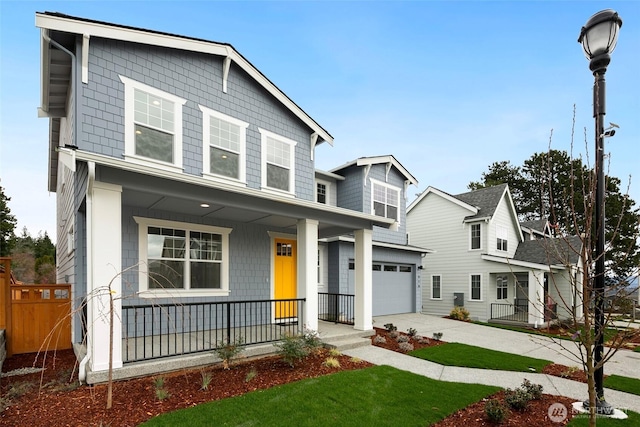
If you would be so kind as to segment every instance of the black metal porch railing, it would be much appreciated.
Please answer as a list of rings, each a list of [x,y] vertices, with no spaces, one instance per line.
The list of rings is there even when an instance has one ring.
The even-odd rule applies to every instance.
[[[245,345],[265,343],[279,341],[284,334],[303,334],[303,324],[305,299],[290,299],[288,300],[259,300],[220,302],[126,306],[122,308],[123,348],[123,362],[126,363],[201,352],[211,351],[222,345],[241,342]]]
[[[318,319],[331,322],[352,325],[354,324],[354,304],[355,296],[347,294],[323,293],[318,293]]]
[[[525,299],[517,299],[514,304],[506,303],[491,303],[491,320],[501,320],[521,322],[528,322],[528,301]]]

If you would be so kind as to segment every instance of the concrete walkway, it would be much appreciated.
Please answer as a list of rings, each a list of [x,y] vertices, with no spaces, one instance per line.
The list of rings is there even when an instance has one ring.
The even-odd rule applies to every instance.
[[[579,362],[567,353],[567,349],[575,352],[575,346],[572,342],[565,343],[566,349],[559,345],[544,339],[522,333],[420,314],[405,314],[399,315],[376,317],[374,325],[380,327],[387,323],[393,323],[403,332],[410,328],[416,329],[420,335],[431,338],[434,332],[442,332],[444,341],[461,343],[548,360],[570,366],[580,366]],[[518,388],[525,378],[534,383],[543,385],[545,393],[570,397],[582,401],[588,398],[586,385],[575,381],[537,373],[511,372],[445,366],[373,346],[367,346],[344,351],[345,354],[365,360],[378,365],[387,365],[438,380],[454,382],[493,385],[505,388]],[[640,379],[640,354],[627,351],[619,351],[614,359],[605,365],[605,374],[617,374]],[[636,395],[605,389],[606,400],[616,408],[630,410],[640,413],[640,397]]]

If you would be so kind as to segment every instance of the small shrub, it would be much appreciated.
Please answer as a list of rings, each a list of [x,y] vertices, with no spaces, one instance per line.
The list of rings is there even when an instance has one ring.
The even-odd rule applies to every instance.
[[[308,356],[309,352],[304,336],[298,335],[284,334],[281,341],[274,344],[277,349],[277,353],[292,367],[294,367],[296,362]]]
[[[399,344],[399,348],[401,351],[406,353],[407,352],[414,350],[414,345],[408,342],[403,342]]]
[[[357,357],[352,357],[348,360],[350,360],[350,362],[359,364],[364,362],[365,361]]]
[[[384,326],[388,332],[397,331],[397,327],[392,323],[388,323],[384,325]]]
[[[559,375],[564,378],[571,377],[571,376],[579,371],[579,368],[574,366],[573,367],[569,367]]]
[[[313,330],[305,329],[303,336],[303,339],[306,347],[308,348],[309,352],[316,352],[324,346],[319,336],[318,332]]]
[[[160,389],[164,387],[165,382],[165,378],[161,376],[159,377],[154,377],[153,380],[153,384],[156,389]]]
[[[327,357],[323,363],[324,366],[331,368],[338,368],[340,367],[340,363],[339,360],[334,357]]]
[[[542,396],[543,389],[543,385],[531,383],[528,379],[524,379],[522,383],[521,388],[529,394],[532,400],[540,400]]]
[[[509,411],[507,407],[501,402],[497,399],[491,399],[485,403],[484,411],[487,418],[490,422],[494,423],[499,424],[503,423],[507,419],[509,415]]]
[[[401,334],[396,330],[392,330],[394,331],[390,331],[389,334],[390,337],[395,339]]]
[[[519,388],[514,390],[508,389],[505,392],[505,400],[510,407],[515,410],[525,410],[528,404],[531,399],[531,395],[525,390]]]
[[[342,355],[342,353],[336,348],[331,348],[328,353],[329,353],[330,356],[334,357],[338,357]]]
[[[255,368],[253,366],[247,373],[245,377],[245,382],[247,382],[247,383],[253,380],[257,375],[258,374]]]
[[[408,336],[404,335],[399,335],[396,339],[397,342],[400,343],[405,343],[410,341],[410,338]]]
[[[452,309],[449,316],[452,319],[464,321],[468,321],[469,319],[469,312],[466,308],[457,306]]]
[[[428,338],[420,336],[419,338],[416,338],[416,341],[420,344],[426,345],[430,344],[430,340]]]
[[[170,393],[166,390],[162,388],[160,388],[155,390],[155,394],[157,399],[161,401],[166,399],[170,397]]]
[[[214,349],[214,353],[222,360],[224,369],[229,369],[232,360],[239,356],[244,350],[242,346],[243,342],[243,337],[239,337],[232,342],[226,342],[222,341],[218,344],[216,349]]]
[[[201,390],[208,390],[208,388],[212,380],[212,374],[209,372],[201,371]]]
[[[378,344],[385,343],[387,342],[385,337],[381,335],[376,335],[373,341],[374,341],[374,344]]]
[[[443,333],[441,332],[434,332],[433,335],[433,339],[437,340],[435,341],[440,341],[443,335]]]
[[[407,331],[407,334],[408,336],[413,338],[414,337],[417,335],[417,330],[413,328],[409,328]]]

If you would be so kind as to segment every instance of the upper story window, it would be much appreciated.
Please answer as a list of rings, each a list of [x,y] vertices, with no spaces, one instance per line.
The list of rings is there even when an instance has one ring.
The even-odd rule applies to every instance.
[[[139,258],[141,262],[139,288],[142,296],[191,296],[228,295],[229,255],[228,237],[232,229],[211,226],[181,223],[156,219],[133,217],[139,226]]]
[[[400,190],[399,188],[371,179],[372,187],[372,211],[375,215],[392,219],[399,221]]]
[[[125,77],[119,76],[125,87],[125,157],[130,160],[144,164],[174,168],[178,171],[182,171],[182,107],[186,102],[186,100]]]
[[[499,251],[507,251],[508,233],[508,231],[506,227],[500,226],[496,226],[497,249]]]
[[[481,224],[471,224],[470,229],[470,249],[474,250],[475,249],[481,249]]]
[[[327,184],[320,182],[316,182],[316,200],[318,203],[327,204],[327,193],[328,189]]]
[[[243,183],[246,181],[246,130],[250,124],[202,106],[198,106],[203,113],[203,175],[208,176],[236,180]]]
[[[295,147],[297,143],[294,141],[271,132],[259,128],[261,135],[262,161],[262,187],[294,194],[295,190]]]

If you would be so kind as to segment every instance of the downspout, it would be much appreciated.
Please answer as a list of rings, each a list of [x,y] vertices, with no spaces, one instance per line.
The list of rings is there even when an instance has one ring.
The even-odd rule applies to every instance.
[[[73,146],[77,147],[79,123],[78,108],[78,90],[76,90],[77,59],[75,54],[54,40],[49,37],[48,30],[42,30],[42,36],[46,41],[71,57],[71,73],[70,88],[72,89],[73,101]],[[90,226],[91,222],[91,197],[94,178],[95,180],[95,164],[89,161],[89,179],[86,196],[87,202],[87,274],[88,282],[92,275],[92,269],[91,230]],[[79,365],[78,379],[81,385],[86,379],[86,365],[90,359],[91,355],[91,347],[87,341],[85,357],[81,361]]]
[[[87,258],[87,282],[93,284],[93,261],[92,214],[92,201],[93,187],[95,180],[95,162],[87,162],[88,170],[88,178],[86,194],[86,220]],[[86,366],[92,355],[92,343],[93,337],[88,329],[86,335],[87,339],[85,356],[80,363],[78,377],[80,384],[84,383],[86,379]],[[87,305],[87,329],[91,328],[89,318],[89,299],[85,302]],[[89,286],[87,286],[87,293],[89,293]]]

